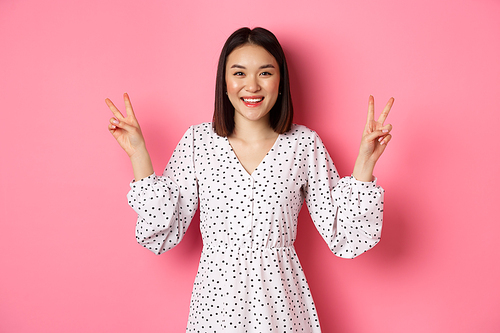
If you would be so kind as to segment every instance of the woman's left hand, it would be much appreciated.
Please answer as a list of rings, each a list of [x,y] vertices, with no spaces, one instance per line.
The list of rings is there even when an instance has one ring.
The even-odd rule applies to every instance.
[[[389,113],[394,102],[394,97],[389,100],[379,118],[375,122],[374,111],[374,100],[373,96],[369,96],[369,102],[367,121],[363,133],[360,147],[353,174],[356,179],[366,181],[371,181],[373,169],[376,163],[386,148],[392,137],[390,133],[392,129],[392,124],[383,125]]]

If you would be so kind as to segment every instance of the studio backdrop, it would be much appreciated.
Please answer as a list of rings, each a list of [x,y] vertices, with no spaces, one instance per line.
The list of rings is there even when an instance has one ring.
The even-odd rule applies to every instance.
[[[123,92],[129,93],[157,173],[161,173],[179,139],[190,125],[212,120],[216,65],[224,41],[236,28],[261,26],[273,31],[282,44],[288,60],[297,123],[304,124],[320,134],[342,176],[351,174],[366,117],[369,94],[374,96],[377,115],[391,96],[396,100],[387,122],[394,125],[393,138],[374,173],[386,191],[384,224],[381,243],[353,261],[334,257],[313,225],[305,208],[301,211],[296,248],[313,294],[323,332],[356,333],[500,332],[499,193],[500,2],[495,0],[423,1],[258,0],[251,2],[232,1],[110,0],[66,1],[0,0],[0,332],[183,332],[187,321],[191,291],[202,246],[197,214],[181,245],[158,257],[136,244],[134,232],[136,216],[125,200],[133,174],[127,157],[106,129],[111,115],[103,100],[109,97],[123,110]]]

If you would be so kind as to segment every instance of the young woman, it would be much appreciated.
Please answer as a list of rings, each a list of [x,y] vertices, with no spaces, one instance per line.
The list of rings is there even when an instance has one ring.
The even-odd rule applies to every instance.
[[[241,28],[232,34],[223,47],[218,65],[213,122],[190,127],[177,146],[162,176],[156,176],[128,95],[124,95],[127,116],[123,116],[110,100],[105,101],[115,116],[110,121],[109,130],[131,159],[135,177],[128,195],[129,204],[138,214],[136,237],[140,244],[157,254],[167,251],[179,243],[186,231],[199,204],[203,248],[192,294],[187,332],[321,332],[314,303],[294,247],[299,212],[305,200],[314,223],[334,254],[346,258],[352,258],[372,248],[381,239],[383,192],[372,175],[375,164],[391,139],[391,125],[383,125],[393,103],[391,99],[377,121],[374,120],[374,100],[370,95],[368,116],[352,176],[340,178],[326,149],[317,134],[304,126],[292,124],[293,112],[287,66],[283,51],[276,37],[269,30]]]

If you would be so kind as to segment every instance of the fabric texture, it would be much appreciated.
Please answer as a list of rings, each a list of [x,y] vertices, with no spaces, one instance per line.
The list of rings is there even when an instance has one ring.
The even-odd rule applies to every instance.
[[[226,138],[215,135],[209,122],[189,128],[177,146],[162,176],[152,175],[137,182],[132,182],[128,198],[130,206],[138,213],[136,236],[139,243],[156,254],[160,254],[171,249],[181,241],[199,204],[200,210],[200,226],[203,242],[203,248],[191,298],[187,332],[321,332],[320,326],[312,296],[294,248],[299,212],[305,200],[314,224],[333,253],[339,257],[352,258],[372,248],[380,239],[382,225],[383,189],[375,182],[362,182],[350,177],[340,178],[326,149],[316,133],[304,126],[294,124],[289,132],[279,135],[274,145],[251,175],[243,168]]]

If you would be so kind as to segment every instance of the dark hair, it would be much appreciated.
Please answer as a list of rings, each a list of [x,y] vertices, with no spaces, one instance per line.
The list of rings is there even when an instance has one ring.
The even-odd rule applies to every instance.
[[[228,38],[222,49],[219,60],[216,78],[215,97],[215,107],[212,126],[214,130],[218,135],[226,137],[230,135],[234,129],[234,108],[230,101],[226,95],[226,64],[227,58],[232,51],[237,48],[246,44],[258,45],[267,50],[276,60],[279,66],[280,74],[280,83],[279,94],[275,104],[270,111],[270,125],[274,131],[281,134],[287,132],[291,127],[293,119],[293,108],[290,90],[289,75],[285,56],[282,48],[274,34],[266,29],[258,27],[253,29],[245,27],[237,30]]]

